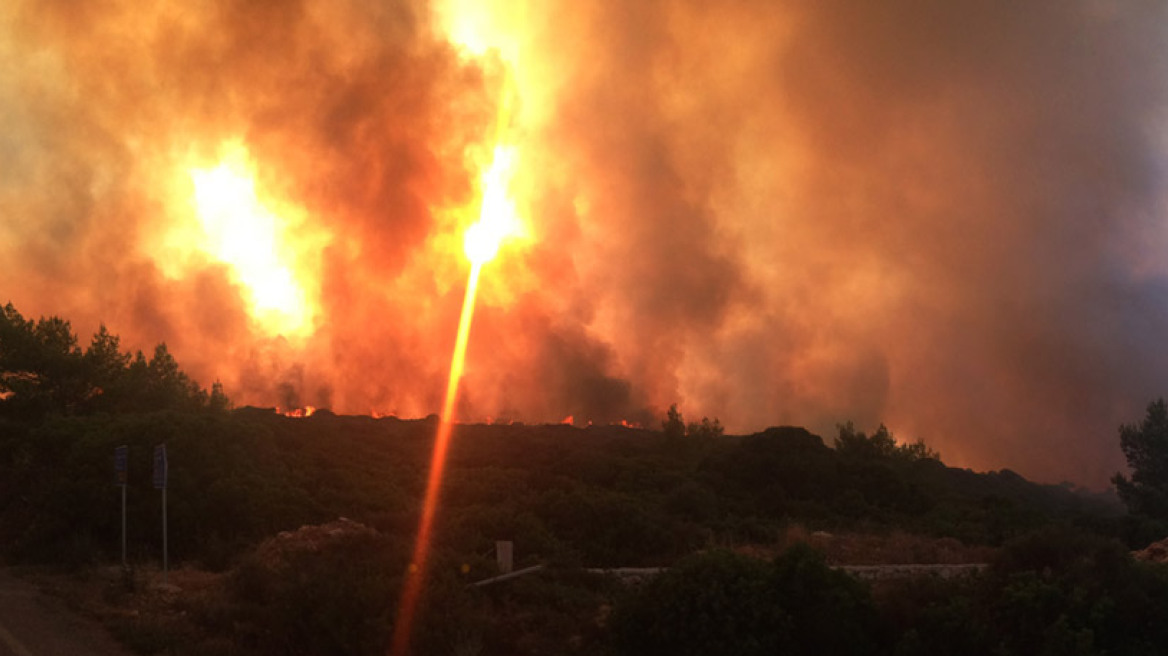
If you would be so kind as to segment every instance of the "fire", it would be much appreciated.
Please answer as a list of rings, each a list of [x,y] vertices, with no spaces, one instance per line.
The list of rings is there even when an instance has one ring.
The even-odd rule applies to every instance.
[[[481,57],[490,51],[496,51],[513,69],[518,67],[519,47],[515,37],[516,10],[514,6],[506,6],[504,11],[495,11],[496,7],[481,0],[446,0],[436,6],[436,18],[450,41],[472,56]]]
[[[282,410],[278,408],[276,412],[285,416],[298,418],[311,417],[316,411],[316,407],[309,405],[299,408],[295,408],[288,410]]]
[[[515,149],[498,145],[494,150],[494,157],[491,165],[482,175],[482,202],[479,220],[467,229],[464,239],[464,250],[467,257],[473,264],[482,265],[494,258],[503,240],[509,236],[518,235],[521,231],[521,224],[518,220],[514,204],[508,196],[508,185],[513,168],[516,154]]]
[[[256,190],[254,167],[244,146],[238,142],[226,145],[221,161],[212,168],[190,168],[189,175],[193,190],[191,201],[201,227],[201,239],[197,239],[193,247],[228,266],[234,279],[245,289],[253,318],[271,334],[302,335],[311,330],[316,308],[306,289],[304,276],[297,270],[301,262],[292,246],[287,221],[272,210],[270,204],[262,200]]]

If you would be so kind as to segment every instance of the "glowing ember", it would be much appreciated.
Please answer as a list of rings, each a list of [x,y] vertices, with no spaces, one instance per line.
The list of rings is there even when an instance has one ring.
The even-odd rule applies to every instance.
[[[196,247],[229,266],[236,281],[247,289],[253,316],[272,333],[303,334],[311,328],[314,311],[302,286],[295,275],[295,259],[282,242],[282,221],[258,198],[253,180],[252,166],[243,145],[231,144],[219,165],[210,169],[192,169],[189,174],[194,187],[192,201],[203,230],[204,241]]]

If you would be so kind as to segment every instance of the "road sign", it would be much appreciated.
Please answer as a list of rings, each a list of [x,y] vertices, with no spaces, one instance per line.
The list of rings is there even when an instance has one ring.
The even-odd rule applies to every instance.
[[[128,459],[128,446],[119,446],[115,448],[114,459],[114,463],[117,481],[117,485],[125,486],[127,483]]]
[[[165,444],[154,446],[153,469],[153,485],[155,489],[165,489],[167,486],[168,472],[168,464]]]

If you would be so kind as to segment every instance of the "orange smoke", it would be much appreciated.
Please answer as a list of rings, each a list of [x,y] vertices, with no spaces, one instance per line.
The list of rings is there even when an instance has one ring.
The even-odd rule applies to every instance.
[[[674,401],[689,416],[718,416],[732,433],[796,423],[830,436],[836,422],[889,426],[902,439],[924,438],[953,464],[1102,484],[1122,463],[1114,429],[1168,389],[1168,358],[1157,345],[1168,327],[1168,233],[1163,227],[1164,111],[1168,23],[1149,7],[1119,11],[1085,0],[1014,7],[968,3],[738,1],[729,3],[418,0],[77,2],[12,0],[0,7],[1,66],[0,289],[23,313],[67,316],[84,335],[104,322],[133,349],[164,341],[189,373],[206,385],[218,378],[236,403],[422,417],[443,407],[467,272],[465,256],[490,265],[480,284],[461,391],[450,412],[456,420],[620,422],[652,426]]]

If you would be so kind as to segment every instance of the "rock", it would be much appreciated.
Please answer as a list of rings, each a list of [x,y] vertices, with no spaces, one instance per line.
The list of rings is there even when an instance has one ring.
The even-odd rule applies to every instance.
[[[377,530],[360,523],[341,517],[334,521],[319,525],[305,525],[294,531],[284,531],[258,545],[255,552],[260,561],[270,567],[289,562],[288,556],[295,553],[318,552],[330,545],[353,536],[364,535],[377,535]]]
[[[1167,538],[1151,544],[1142,550],[1132,552],[1132,556],[1137,560],[1144,561],[1162,563],[1168,562],[1168,538]]]

